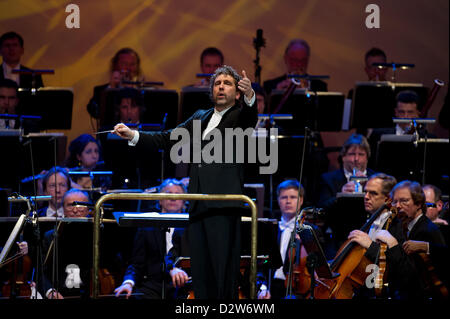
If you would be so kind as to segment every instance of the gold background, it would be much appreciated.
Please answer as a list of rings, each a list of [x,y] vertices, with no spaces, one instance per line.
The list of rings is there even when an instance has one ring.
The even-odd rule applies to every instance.
[[[435,77],[445,81],[446,85],[440,92],[428,116],[437,116],[447,92],[449,73],[449,0],[373,1],[290,0],[286,1],[264,0],[211,1],[201,0],[156,0],[152,1],[86,0],[67,1],[59,0],[9,0],[0,2],[0,32],[15,31],[22,35],[25,41],[25,53],[21,62],[30,68],[55,70],[55,75],[43,75],[45,86],[72,87],[75,95],[71,130],[65,131],[69,142],[79,134],[95,132],[86,108],[94,86],[108,82],[110,58],[122,47],[133,47],[141,56],[141,67],[147,81],[163,81],[166,88],[180,90],[183,86],[194,82],[199,71],[199,56],[204,47],[215,46],[222,50],[225,56],[225,62],[238,70],[245,69],[253,80],[255,52],[252,42],[258,28],[263,29],[267,47],[261,49],[262,82],[285,72],[282,56],[289,40],[293,38],[305,38],[311,46],[311,56],[308,70],[309,74],[330,75],[328,90],[347,93],[357,80],[365,81],[364,53],[373,46],[380,47],[386,52],[389,62],[414,63],[415,69],[400,72],[398,82],[419,82],[431,88]],[[369,29],[365,27],[366,7],[370,2],[380,6],[381,29]],[[80,7],[80,29],[69,29],[65,27],[66,7],[71,2]],[[340,145],[350,132],[322,134],[326,145]],[[435,125],[430,128],[440,136],[448,137],[448,131]]]

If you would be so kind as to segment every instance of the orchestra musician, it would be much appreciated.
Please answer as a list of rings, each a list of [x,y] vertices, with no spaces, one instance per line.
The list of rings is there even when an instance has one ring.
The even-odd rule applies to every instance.
[[[173,265],[173,260],[164,267],[166,260],[166,256],[171,248],[175,245],[180,246],[179,242],[183,239],[184,228],[169,228],[147,227],[138,229],[135,236],[131,261],[125,273],[122,284],[115,289],[116,298],[124,293],[127,299],[130,297],[133,290],[143,295],[135,298],[150,299],[158,299],[165,298],[172,299],[183,294],[177,290],[184,286],[188,280],[188,275],[184,270]],[[183,194],[187,192],[185,187],[179,180],[169,178],[163,181],[159,188],[159,193]],[[185,204],[184,200],[169,200],[159,200],[162,213],[180,213],[184,212]],[[178,253],[185,256],[190,254],[185,250]]]
[[[288,88],[292,84],[292,80],[287,75],[306,75],[310,57],[310,46],[304,39],[293,39],[286,47],[283,60],[286,68],[286,74],[280,76],[263,82],[263,87],[268,97],[273,89],[284,90]],[[315,79],[311,80],[309,89],[313,91],[327,91],[327,83],[321,80]],[[302,80],[300,87],[307,88],[307,81]]]

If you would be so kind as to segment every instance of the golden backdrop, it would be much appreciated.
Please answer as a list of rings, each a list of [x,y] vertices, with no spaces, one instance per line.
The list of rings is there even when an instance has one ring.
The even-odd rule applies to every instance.
[[[258,29],[263,29],[266,46],[261,51],[262,81],[280,75],[285,71],[282,57],[286,44],[293,38],[305,38],[311,46],[311,56],[308,70],[310,74],[329,75],[328,90],[347,93],[357,80],[367,80],[363,69],[365,52],[372,47],[380,47],[387,53],[389,62],[414,63],[416,68],[399,73],[398,80],[402,82],[420,82],[430,87],[436,77],[446,82],[428,116],[437,116],[446,93],[449,76],[449,0],[373,1],[348,0],[344,1],[319,0],[238,0],[234,1],[180,0],[77,0],[73,1],[55,0],[8,0],[0,2],[0,32],[16,31],[25,38],[25,53],[21,62],[26,66],[38,69],[55,69],[55,75],[43,75],[45,86],[72,87],[75,95],[71,130],[65,131],[69,142],[79,134],[95,132],[86,108],[94,86],[108,82],[110,59],[119,48],[132,47],[140,54],[143,72],[147,81],[163,81],[166,88],[180,90],[183,86],[194,82],[199,69],[199,56],[204,47],[215,46],[222,50],[225,56],[225,63],[233,66],[238,70],[244,69],[254,79],[254,61],[256,54],[252,43]],[[368,14],[364,11],[369,3],[376,3],[380,9],[380,28],[366,28],[365,21]],[[80,12],[80,28],[66,29],[66,6],[71,3],[78,5]],[[349,132],[324,134],[325,144],[338,146]],[[435,126],[433,130],[441,136],[448,136],[448,132]]]

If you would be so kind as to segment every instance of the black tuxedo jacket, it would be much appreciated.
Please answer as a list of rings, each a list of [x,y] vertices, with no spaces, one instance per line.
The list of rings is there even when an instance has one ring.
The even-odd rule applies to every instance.
[[[202,156],[201,163],[191,163],[189,176],[190,178],[188,190],[189,193],[213,194],[242,194],[244,180],[243,163],[237,163],[234,159],[232,163],[224,163],[225,152],[222,152],[222,163],[205,163]],[[242,106],[236,104],[227,111],[216,128],[220,131],[222,138],[222,150],[224,150],[225,144],[225,128],[241,128],[244,130],[248,128],[254,128],[257,121],[257,108],[254,106],[247,106],[244,102]],[[140,132],[139,140],[136,146],[138,150],[144,152],[149,148],[163,148],[170,152],[170,149],[178,140],[170,140],[170,135],[173,130],[160,132]],[[230,207],[243,207],[242,202],[232,201],[191,201],[189,207],[190,218],[197,216],[209,209],[216,209]],[[191,149],[193,144],[193,138],[201,138],[201,136],[194,137],[194,120],[200,120],[201,130],[201,134],[205,130],[210,119],[214,111],[214,108],[206,110],[199,110],[185,122],[177,126],[177,128],[184,128],[189,132]],[[205,141],[201,141],[202,147],[210,142],[210,140]],[[193,153],[191,150],[191,159]]]
[[[326,208],[330,208],[336,200],[336,194],[341,191],[342,187],[347,183],[347,179],[342,168],[340,169],[325,173],[321,175],[319,182],[319,198],[317,202],[318,207]],[[367,167],[367,175],[369,177],[376,172],[371,169]]]
[[[32,86],[33,78],[31,74],[20,74],[19,77],[20,84],[20,88],[32,88]],[[35,88],[43,87],[44,85],[43,86],[42,76],[40,75],[36,75],[35,78]],[[3,66],[4,65],[0,64],[0,80],[5,78],[4,77],[4,73]],[[20,69],[25,70],[32,70],[22,65],[20,65]]]
[[[286,74],[276,78],[264,81],[263,85],[264,91],[265,91],[268,96],[274,88],[275,89],[278,84],[279,83],[287,79],[287,75]],[[311,91],[327,91],[327,83],[321,80],[311,80]]]
[[[163,280],[168,286],[169,280],[165,277],[164,268],[164,261],[166,253],[166,247],[165,230],[158,228],[148,227],[150,228],[139,228],[136,233],[133,246],[133,250],[131,259],[124,276],[124,281],[129,279],[134,281],[137,287],[143,287],[142,291],[150,290],[161,293]]]

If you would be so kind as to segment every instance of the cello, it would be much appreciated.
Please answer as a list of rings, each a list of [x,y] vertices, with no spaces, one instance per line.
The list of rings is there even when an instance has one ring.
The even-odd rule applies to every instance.
[[[363,286],[369,273],[366,272],[366,267],[374,263],[365,256],[366,249],[357,243],[350,240],[347,240],[340,248],[337,253],[330,266],[332,271],[340,274],[338,277],[330,279],[321,279],[313,291],[317,299],[351,299],[354,295],[355,290]],[[361,228],[360,230],[367,233],[373,223],[385,209],[391,209],[390,204],[384,204],[376,211],[373,214]]]

